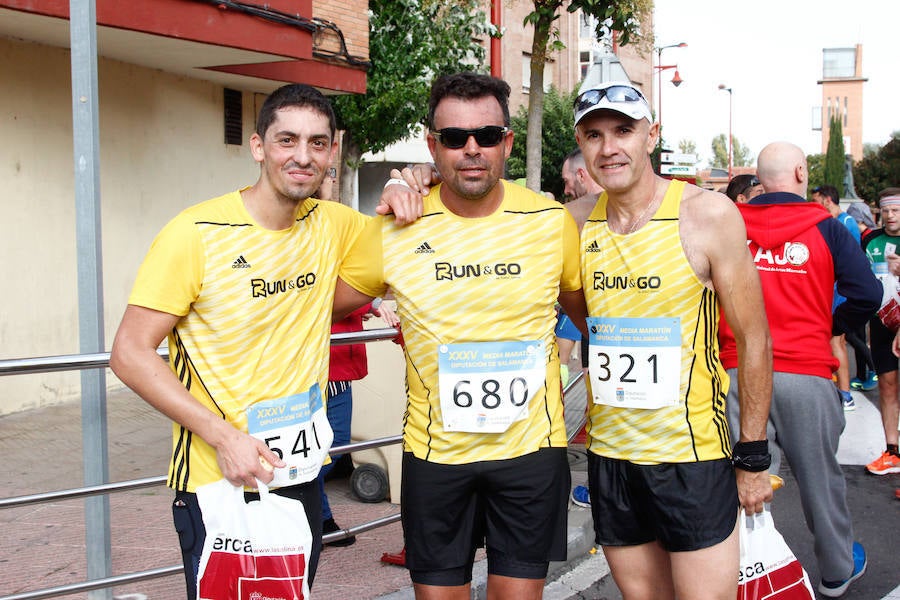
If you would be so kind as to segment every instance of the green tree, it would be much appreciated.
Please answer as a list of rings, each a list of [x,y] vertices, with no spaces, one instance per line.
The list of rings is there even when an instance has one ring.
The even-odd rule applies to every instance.
[[[697,148],[696,143],[692,140],[687,139],[683,139],[678,142],[678,146],[679,152],[686,154],[697,154]]]
[[[873,204],[877,204],[881,190],[890,187],[900,187],[900,131],[895,131],[888,142],[872,155],[866,156],[854,166],[854,181],[857,194],[863,199]]]
[[[728,139],[726,134],[719,134],[712,139],[711,148],[713,156],[711,166],[726,169],[728,168]],[[735,136],[732,136],[732,156],[733,166],[748,166],[752,165],[753,157],[748,147],[740,142]]]
[[[824,169],[825,163],[825,154],[807,155],[808,181],[808,192],[825,183]]]
[[[340,129],[345,129],[342,162],[342,198],[352,197],[355,179],[349,171],[358,167],[361,155],[367,152],[377,152],[410,135],[426,120],[429,91],[434,76],[466,69],[479,71],[484,65],[485,49],[476,39],[488,34],[487,20],[478,0],[459,0],[448,2],[437,0],[370,0],[370,68],[367,79],[367,92],[363,95],[345,95],[332,98]]]
[[[538,190],[542,179],[541,134],[544,91],[543,87],[544,71],[549,50],[555,50],[563,47],[553,23],[559,18],[558,10],[564,5],[564,0],[532,0],[535,9],[525,17],[524,24],[534,26],[530,64],[526,159],[527,185],[530,189]],[[565,8],[569,12],[579,11],[597,19],[596,35],[598,40],[611,35],[613,31],[617,32],[617,41],[619,45],[635,43],[639,48],[646,45],[641,30],[641,24],[647,21],[652,11],[652,0],[570,0]]]
[[[560,132],[571,132],[574,128],[574,119],[572,107],[577,91],[562,95],[555,87],[551,87],[544,96],[541,130],[542,142],[542,153],[540,189],[553,192],[557,199],[561,199],[564,187],[561,177],[561,168],[566,156],[575,148],[574,136],[568,135],[561,135]],[[526,178],[528,122],[527,110],[523,105],[510,121],[515,134],[512,152],[507,163],[507,171],[509,179]]]
[[[824,178],[825,184],[834,186],[837,190],[843,190],[845,154],[842,131],[841,119],[840,115],[835,115],[830,119],[829,138],[825,156],[824,169]]]

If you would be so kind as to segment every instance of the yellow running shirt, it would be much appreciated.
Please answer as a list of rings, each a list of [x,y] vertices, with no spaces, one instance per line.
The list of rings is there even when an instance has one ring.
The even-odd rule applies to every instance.
[[[423,217],[410,226],[396,227],[392,219],[374,218],[366,227],[343,264],[340,275],[352,287],[374,298],[390,288],[396,297],[406,348],[408,402],[404,418],[404,448],[422,459],[451,465],[517,457],[545,447],[565,447],[567,442],[561,402],[558,354],[554,339],[555,302],[560,292],[580,290],[577,226],[561,205],[513,183],[502,181],[505,196],[497,212],[484,218],[462,218],[447,210],[441,202],[439,185],[425,199]]]
[[[683,251],[679,230],[679,209],[685,182],[672,181],[658,210],[648,224],[632,234],[622,235],[612,232],[607,225],[607,195],[602,193],[582,232],[582,276],[589,313],[590,340],[589,451],[602,456],[645,464],[678,463],[711,460],[731,456],[725,406],[729,378],[719,362],[717,335],[719,313],[715,293],[698,280]]]
[[[129,303],[182,317],[168,337],[171,368],[194,397],[242,431],[248,431],[247,408],[259,402],[301,397],[317,384],[324,391],[327,380],[331,315],[338,265],[368,218],[338,203],[308,199],[300,204],[295,224],[289,229],[274,231],[258,226],[245,209],[238,191],[187,208],[166,225],[154,241],[140,269]],[[214,448],[175,422],[173,426],[173,452],[168,484],[174,489],[192,492],[199,486],[221,479]],[[311,436],[305,441],[311,449],[318,442]],[[319,431],[322,445],[327,433]]]

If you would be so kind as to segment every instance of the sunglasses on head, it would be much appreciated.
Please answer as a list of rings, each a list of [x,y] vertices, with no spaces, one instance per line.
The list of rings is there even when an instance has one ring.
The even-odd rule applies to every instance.
[[[575,101],[575,109],[579,112],[596,105],[605,97],[610,103],[646,101],[640,91],[632,87],[624,85],[614,85],[603,89],[594,89],[588,90],[579,95]]]
[[[467,143],[470,136],[474,138],[477,144],[481,147],[492,147],[496,146],[502,142],[509,130],[507,127],[490,125],[474,129],[467,129],[451,127],[441,129],[432,132],[432,135],[444,146],[449,149],[458,149],[464,147]]]
[[[759,179],[754,175],[748,182],[746,186],[741,193],[745,196],[747,191],[761,183]]]

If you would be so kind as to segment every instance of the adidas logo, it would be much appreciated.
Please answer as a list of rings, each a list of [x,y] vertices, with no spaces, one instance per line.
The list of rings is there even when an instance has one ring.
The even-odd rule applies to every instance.
[[[597,253],[601,252],[601,250],[596,240],[594,240],[585,248],[585,252],[590,253]]]
[[[435,253],[435,250],[431,247],[427,241],[421,244],[415,251],[416,254],[431,253]]]
[[[232,264],[232,268],[234,269],[251,268],[251,265],[245,259],[241,254]]]

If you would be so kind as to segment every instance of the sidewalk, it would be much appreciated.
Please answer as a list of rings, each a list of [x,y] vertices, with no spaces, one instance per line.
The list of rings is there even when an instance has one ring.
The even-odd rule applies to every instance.
[[[0,511],[0,523],[7,534],[7,547],[0,556],[0,596],[85,581],[84,500],[39,504]],[[0,417],[0,453],[3,457],[3,498],[83,486],[80,404],[72,403]],[[381,563],[382,552],[399,552],[403,546],[400,522],[358,534],[355,545],[341,548],[325,547],[311,596],[317,600],[397,600],[413,597],[408,576],[404,568]],[[162,486],[110,495],[113,574],[118,575],[181,564],[178,541],[171,522],[171,490]],[[114,482],[165,475],[171,443],[171,422],[127,390],[108,395],[109,479]],[[365,504],[355,499],[345,478],[325,484],[338,525],[347,528],[399,513],[399,506],[388,502]],[[126,600],[170,600],[185,597],[181,574],[114,588],[114,596]],[[590,510],[572,505],[569,514],[569,560],[579,562],[586,557],[592,541]],[[569,452],[574,485],[586,482],[586,459],[576,444]],[[550,583],[546,599],[570,597],[564,584]],[[477,564],[473,587],[483,595],[484,561]],[[567,563],[552,564],[549,582],[566,570]],[[86,598],[87,594],[60,596],[67,599]]]

